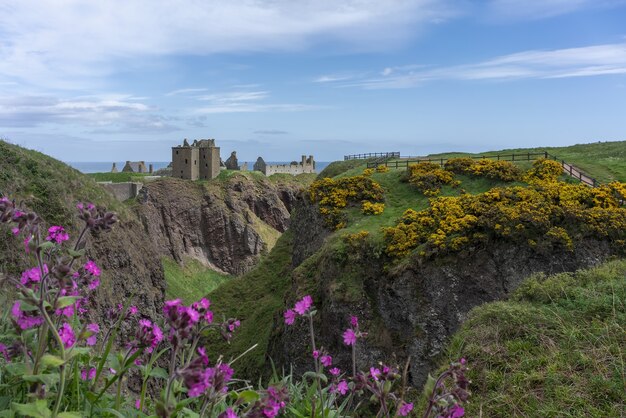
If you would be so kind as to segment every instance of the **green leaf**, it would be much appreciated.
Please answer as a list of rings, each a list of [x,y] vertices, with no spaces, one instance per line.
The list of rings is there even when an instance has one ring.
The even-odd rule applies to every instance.
[[[71,305],[75,303],[76,301],[77,300],[82,298],[82,296],[61,296],[63,297],[59,297],[56,303],[56,309],[61,309]]]
[[[54,243],[50,241],[46,241],[39,245],[39,248],[43,251],[44,251],[55,248],[55,244]]]
[[[44,354],[41,359],[41,361],[42,365],[47,366],[58,367],[64,364],[65,362],[62,358],[49,354]]]
[[[429,373],[427,381],[425,384],[423,392],[425,397],[430,398],[435,388],[435,385],[436,381],[434,377],[432,377]]]
[[[191,418],[197,418],[200,416],[197,413],[187,408],[183,408],[180,412],[182,417]]]
[[[107,408],[102,410],[121,418],[125,418],[125,417],[122,413],[111,408]]]
[[[4,366],[7,372],[11,375],[16,376],[20,376],[26,373],[26,367],[25,363],[17,362],[12,362],[14,363],[9,363]]]
[[[23,404],[12,403],[12,405],[15,411],[27,417],[38,418],[48,418],[52,416],[51,410],[47,408],[47,401],[43,400],[38,400],[33,403]]]
[[[256,391],[250,390],[245,390],[241,392],[240,392],[238,398],[239,396],[239,399],[246,403],[250,403],[254,402],[260,398],[260,396]]]
[[[27,375],[23,375],[23,380],[30,382],[40,382],[45,384],[49,388],[56,384],[60,379],[59,373],[52,373],[50,374]]]
[[[76,251],[72,249],[71,248],[68,252],[71,257],[77,259],[75,258],[80,258],[84,256],[85,254],[85,249],[83,249]]]
[[[58,414],[57,417],[62,418],[82,418],[83,415],[81,413],[77,412],[62,412]]]
[[[150,371],[149,376],[153,377],[167,380],[169,377],[169,373],[164,369],[160,367],[155,367]]]

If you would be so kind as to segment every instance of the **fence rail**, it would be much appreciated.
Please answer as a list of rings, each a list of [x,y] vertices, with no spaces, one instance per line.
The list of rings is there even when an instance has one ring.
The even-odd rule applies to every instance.
[[[468,158],[477,159],[491,159],[499,161],[533,161],[540,158],[551,159],[558,162],[562,165],[564,173],[591,187],[595,187],[600,183],[594,178],[589,176],[573,165],[568,163],[554,155],[547,152],[529,153],[496,154],[479,156],[468,156]],[[375,160],[367,163],[367,168],[374,168],[380,165],[384,165],[390,168],[408,168],[409,164],[414,164],[422,162],[428,162],[440,164],[443,167],[448,159],[444,158],[414,158],[389,161],[388,158],[401,158],[398,153],[385,153],[388,154],[398,154],[396,155]],[[344,156],[345,159],[351,156]],[[366,154],[356,154],[359,155],[368,155]]]
[[[366,153],[360,154],[344,155],[344,161],[350,160],[375,158],[380,159],[380,158],[384,159],[389,158],[400,158],[400,152],[382,152],[378,153]]]

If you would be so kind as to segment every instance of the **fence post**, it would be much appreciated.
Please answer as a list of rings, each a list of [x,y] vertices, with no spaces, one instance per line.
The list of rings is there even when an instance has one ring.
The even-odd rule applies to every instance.
[[[544,158],[547,159],[548,159],[548,152],[546,151],[544,151]]]
[[[515,155],[513,152],[512,157],[512,161],[515,161]]]

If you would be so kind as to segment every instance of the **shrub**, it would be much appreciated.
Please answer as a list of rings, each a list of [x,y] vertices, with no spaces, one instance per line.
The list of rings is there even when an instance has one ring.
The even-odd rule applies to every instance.
[[[521,178],[522,171],[514,163],[506,161],[499,161],[488,159],[475,160],[467,157],[449,159],[444,166],[446,170],[459,174],[464,174],[478,177],[480,176],[507,182],[515,181]]]
[[[381,173],[385,173],[389,171],[389,167],[385,165],[378,165],[377,169],[376,167],[376,172]]]
[[[367,176],[367,177],[371,176],[374,172],[374,169],[372,168],[365,168],[363,172],[363,176]]]
[[[374,215],[378,215],[383,213],[385,207],[384,203],[373,203],[368,201],[364,201],[362,204],[362,212],[363,214]]]
[[[626,209],[620,206],[616,190],[623,190],[624,184],[613,184],[597,188],[556,182],[520,187],[495,188],[484,193],[476,195],[465,194],[458,197],[442,197],[431,199],[429,208],[419,212],[408,209],[394,227],[383,228],[387,254],[398,257],[406,255],[420,245],[425,245],[424,254],[458,250],[490,238],[500,238],[514,240],[540,250],[544,250],[557,246],[572,250],[575,240],[586,237],[608,239],[616,248],[626,237]]]
[[[437,164],[429,162],[421,162],[419,163],[409,165],[407,169],[409,183],[415,186],[423,193],[428,196],[435,196],[439,193],[442,186],[448,184],[454,184],[454,179],[452,173],[443,169]]]
[[[556,182],[559,177],[563,174],[563,166],[559,162],[549,159],[542,158],[537,160],[533,163],[533,167],[526,172],[525,179],[530,183],[539,181]]]
[[[373,203],[382,202],[384,199],[384,190],[380,185],[367,176],[362,175],[360,176],[348,177],[337,179],[325,178],[314,182],[310,187],[308,191],[309,200],[314,203],[318,203],[320,213],[323,217],[328,227],[336,230],[345,227],[346,223],[346,217],[342,210],[350,204],[362,203],[366,202]]]

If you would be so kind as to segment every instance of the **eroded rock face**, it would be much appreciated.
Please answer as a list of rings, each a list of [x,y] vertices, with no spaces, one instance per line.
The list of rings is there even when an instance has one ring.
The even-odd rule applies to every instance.
[[[192,257],[215,269],[232,274],[241,274],[250,270],[256,263],[261,254],[271,249],[278,235],[286,230],[290,222],[290,211],[301,188],[295,182],[275,183],[265,179],[252,179],[243,174],[237,174],[222,182],[198,183],[174,179],[164,179],[146,185],[137,210],[149,238],[157,248],[156,256],[169,256],[179,261],[186,257]]]
[[[541,272],[549,274],[575,270],[595,265],[607,259],[612,252],[608,242],[590,240],[577,243],[576,251],[558,250],[542,254],[508,241],[502,241],[466,252],[428,260],[415,259],[394,268],[385,268],[389,261],[384,259],[374,247],[368,245],[339,254],[323,244],[322,238],[294,243],[294,264],[303,263],[293,272],[293,295],[285,304],[290,305],[299,297],[311,292],[318,312],[315,319],[317,345],[326,347],[342,370],[351,370],[350,350],[343,344],[341,334],[349,325],[349,315],[360,316],[364,330],[369,332],[368,338],[358,343],[357,362],[360,369],[367,369],[380,361],[401,367],[410,355],[409,382],[419,388],[438,365],[449,338],[466,318],[472,308],[481,304],[507,298],[530,274]],[[295,374],[311,369],[311,362],[307,324],[302,320],[290,327],[285,327],[280,318],[276,318],[275,328],[268,355],[281,367],[295,366]],[[298,207],[294,214],[293,225],[309,225],[311,230],[317,230],[313,224],[320,221],[314,211]],[[296,254],[301,258],[296,263]]]

